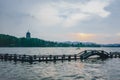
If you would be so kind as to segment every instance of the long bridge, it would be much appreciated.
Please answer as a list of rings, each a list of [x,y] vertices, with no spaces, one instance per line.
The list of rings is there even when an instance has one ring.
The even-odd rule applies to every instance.
[[[111,58],[120,58],[120,52],[107,52],[103,50],[86,50],[84,51],[83,51],[77,54],[65,55],[66,54],[60,55],[27,55],[23,54],[25,55],[19,54],[4,54],[0,53],[0,60],[3,61],[12,61],[16,62],[19,61],[23,62],[27,62],[31,63],[36,61],[41,62],[46,61],[44,62],[53,61],[55,62],[61,60],[62,61],[69,60],[67,61],[75,60],[76,62],[77,59],[82,60],[84,60],[92,56],[97,55],[102,59]]]

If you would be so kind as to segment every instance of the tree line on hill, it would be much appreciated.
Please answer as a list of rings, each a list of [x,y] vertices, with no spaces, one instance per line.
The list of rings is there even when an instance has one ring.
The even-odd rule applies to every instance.
[[[88,45],[81,43],[83,42],[76,43],[78,44],[70,43],[60,42],[46,41],[41,39],[35,38],[29,38],[21,37],[23,38],[18,38],[14,36],[7,35],[3,34],[0,34],[0,47],[100,47],[100,45],[96,44],[88,44]]]

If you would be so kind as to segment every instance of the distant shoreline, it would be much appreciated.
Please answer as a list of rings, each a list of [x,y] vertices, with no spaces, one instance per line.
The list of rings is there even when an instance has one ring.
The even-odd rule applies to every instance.
[[[78,48],[76,47],[1,47],[0,45],[0,48]],[[82,48],[103,48],[101,47],[79,47]],[[102,47],[105,48],[120,48],[120,47],[111,47],[107,46],[109,47]]]
[[[79,48],[86,47],[120,47],[120,44],[98,44],[90,42],[69,42],[71,41],[61,42],[47,41],[42,39],[34,38],[29,38],[21,37],[23,38],[18,38],[14,36],[2,34],[0,34],[0,47],[81,47]]]

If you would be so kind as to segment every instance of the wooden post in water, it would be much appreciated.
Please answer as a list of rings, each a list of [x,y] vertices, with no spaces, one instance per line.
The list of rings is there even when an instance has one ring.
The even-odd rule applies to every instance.
[[[81,60],[83,60],[83,56],[80,55],[79,58]]]
[[[68,56],[68,61],[71,61],[71,55]]]
[[[36,57],[38,56],[34,55],[34,59],[38,58]]]
[[[33,57],[31,56],[29,56],[29,63],[32,64],[33,62]]]
[[[62,55],[62,60],[65,60],[65,55]]]
[[[4,60],[7,61],[8,59],[8,54],[5,54],[4,56]]]
[[[110,54],[110,58],[114,57],[111,55],[113,55],[110,51],[109,56]]]
[[[116,54],[115,53],[114,58],[116,58]]]
[[[18,55],[14,54],[14,62],[17,62],[17,56]]]
[[[24,54],[22,57],[21,62],[22,60],[22,64],[25,60],[26,55]]]
[[[53,61],[56,62],[56,56],[53,56]]]
[[[74,56],[75,62],[77,59],[77,55],[75,53]]]
[[[19,55],[19,60],[23,59],[22,58],[22,55]]]
[[[87,53],[87,50],[85,50],[84,53]]]
[[[9,54],[9,59],[11,62],[12,58],[12,54]]]
[[[48,60],[48,57],[46,57],[46,64]]]
[[[52,61],[52,55],[49,55],[49,60]]]
[[[1,58],[2,61],[4,57],[2,53]]]
[[[42,56],[42,61],[44,61],[44,56]]]
[[[0,55],[0,60],[1,58],[1,53]]]
[[[118,56],[120,59],[120,54]]]
[[[41,56],[39,56],[39,62],[41,62]]]
[[[106,57],[104,54],[104,51],[102,50],[101,52],[102,56],[99,56],[103,59],[107,58]]]
[[[65,58],[65,57],[64,53],[61,57],[62,61],[63,62]]]
[[[56,56],[56,60],[58,60],[58,56]]]

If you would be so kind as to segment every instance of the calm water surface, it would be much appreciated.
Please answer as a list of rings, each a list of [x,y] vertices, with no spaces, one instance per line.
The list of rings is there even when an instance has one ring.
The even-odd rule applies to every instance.
[[[61,61],[57,61],[56,63],[50,62],[47,63],[43,62],[35,62],[34,64],[30,64],[26,62],[24,63],[19,62],[15,63],[11,61],[3,62],[5,61],[0,61],[0,80],[120,80],[120,58],[112,58],[114,59],[101,60],[95,59],[91,59],[81,62],[80,60],[68,62],[69,61],[66,61],[62,63]],[[120,48],[82,48],[79,50],[78,50],[75,48],[0,48],[0,53],[18,54],[31,54],[29,55],[38,54],[75,54],[80,52],[81,51],[91,49],[104,50],[109,52],[112,51],[120,51]]]

